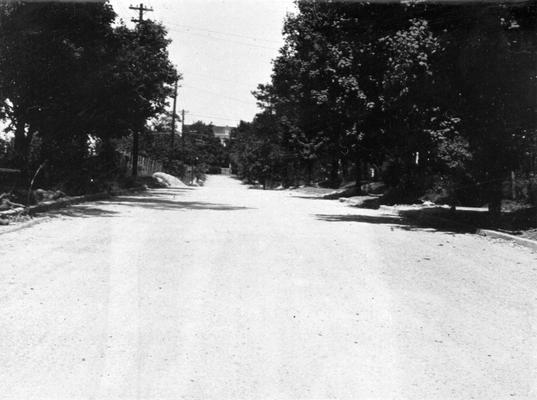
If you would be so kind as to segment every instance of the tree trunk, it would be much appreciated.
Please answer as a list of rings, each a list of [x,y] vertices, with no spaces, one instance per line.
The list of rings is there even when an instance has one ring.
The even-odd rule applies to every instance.
[[[337,187],[339,183],[339,160],[335,155],[332,159],[330,174],[330,184],[335,187]]]
[[[511,194],[512,200],[516,201],[516,178],[515,171],[511,171]]]
[[[342,157],[341,162],[342,175],[344,180],[347,180],[349,177],[348,164],[349,166],[348,160],[346,157]]]
[[[301,169],[298,169],[298,167],[294,175],[294,186],[297,187],[300,185],[301,179]]]
[[[114,147],[113,146],[110,137],[106,136],[103,140],[102,149],[102,153],[101,153],[104,165],[111,170],[116,167],[116,163]]]
[[[138,164],[138,151],[139,135],[137,131],[136,131],[134,132],[133,133],[133,139],[132,160],[132,176],[135,177],[137,176]]]
[[[356,186],[359,187],[360,186],[363,179],[363,162],[359,159],[357,159],[355,163],[355,176]]]
[[[487,195],[489,203],[488,208],[489,215],[493,223],[497,223],[501,215],[502,186],[502,184],[500,180],[495,181],[497,182],[493,182],[489,185],[489,189]]]
[[[360,194],[361,192],[361,185],[363,178],[363,161],[357,158],[355,162],[355,177],[354,175],[355,180],[355,184],[356,188],[358,188]]]
[[[26,127],[25,123],[21,122],[16,122],[15,131],[14,141],[15,159],[16,167],[21,170],[21,177],[25,183],[28,179],[29,171],[29,149],[32,135],[26,135],[25,129]]]
[[[448,188],[449,201],[450,209],[450,213],[453,217],[455,215],[458,202],[457,193],[454,183],[451,183]]]
[[[496,198],[489,202],[488,209],[489,215],[493,223],[494,222],[498,222],[499,219],[501,215],[501,200],[500,198],[496,199]]]
[[[309,160],[308,158],[306,167],[307,169],[307,181],[306,183],[309,187],[312,183],[313,177],[313,162],[310,158]]]

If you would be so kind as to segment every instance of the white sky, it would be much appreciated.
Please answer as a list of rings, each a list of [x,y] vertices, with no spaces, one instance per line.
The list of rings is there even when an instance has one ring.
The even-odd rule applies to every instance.
[[[272,67],[271,63],[283,43],[281,32],[286,13],[296,10],[292,0],[144,0],[144,6],[153,8],[153,12],[144,13],[144,17],[162,22],[167,28],[172,42],[169,47],[170,58],[183,75],[179,90],[177,108],[179,114],[181,109],[188,110],[185,119],[187,124],[200,120],[217,125],[236,125],[240,119],[251,120],[257,111],[256,102],[251,93],[259,83],[269,82]],[[136,6],[140,4],[129,0],[110,0],[112,5],[118,16],[132,26],[131,18],[138,18],[137,12],[129,9],[129,5]]]

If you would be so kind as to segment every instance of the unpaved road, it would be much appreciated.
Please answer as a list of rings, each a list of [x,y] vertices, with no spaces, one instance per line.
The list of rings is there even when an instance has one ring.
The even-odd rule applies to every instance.
[[[0,399],[472,399],[537,399],[537,255],[528,249],[472,235],[435,231],[402,224],[381,212],[354,209],[337,202],[290,197],[289,192],[252,190],[227,177],[211,177],[206,188],[160,191],[71,207],[32,227],[0,236]]]

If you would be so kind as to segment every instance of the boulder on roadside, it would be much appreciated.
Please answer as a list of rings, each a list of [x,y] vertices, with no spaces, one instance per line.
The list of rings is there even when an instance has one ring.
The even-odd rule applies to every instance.
[[[24,205],[10,201],[9,199],[1,199],[0,202],[0,211],[5,211],[18,208],[24,208]]]
[[[55,190],[51,190],[37,189],[33,191],[33,196],[36,203],[55,200],[67,196],[62,191],[58,190],[54,191]]]
[[[339,201],[347,204],[353,207],[371,209],[378,209],[380,206],[380,197],[376,196],[354,196],[352,197],[344,198],[340,198]]]
[[[160,183],[170,188],[186,188],[189,187],[185,184],[178,178],[172,175],[161,172],[157,172],[152,175],[152,177]]]
[[[370,182],[365,184],[361,185],[361,190],[363,193],[374,194],[383,194],[386,190],[386,185],[382,182]]]
[[[9,210],[16,208],[24,208],[24,205],[17,203],[12,201],[13,196],[9,193],[4,193],[0,194],[0,211],[4,211]]]
[[[336,190],[322,196],[322,198],[327,199],[338,199],[344,197],[350,197],[358,195],[360,192],[360,188],[354,186],[348,188]]]

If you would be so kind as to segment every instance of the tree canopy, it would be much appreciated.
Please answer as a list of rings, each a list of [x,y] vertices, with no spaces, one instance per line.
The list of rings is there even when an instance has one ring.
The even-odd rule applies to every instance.
[[[537,11],[535,1],[457,4],[425,2],[378,3],[360,2],[314,2],[301,0],[297,2],[298,13],[288,16],[283,30],[285,42],[274,62],[271,82],[259,86],[255,94],[263,110],[256,119],[269,114],[274,121],[270,128],[255,124],[239,128],[251,130],[249,142],[269,141],[296,165],[282,181],[326,181],[336,186],[342,179],[360,181],[372,177],[366,171],[374,171],[397,192],[410,199],[437,185],[449,191],[454,202],[467,187],[493,209],[497,208],[502,196],[501,187],[509,172],[521,168],[528,156],[528,141],[535,144],[536,92],[536,47],[535,22]],[[240,168],[248,172],[258,162],[257,158]],[[281,174],[280,165],[267,167]],[[259,172],[256,179],[263,179],[263,173]]]
[[[167,47],[169,43],[163,25],[147,20],[132,30],[121,24],[114,25],[116,16],[110,4],[102,2],[73,3],[55,2],[16,2],[0,4],[0,116],[10,122],[14,135],[15,165],[26,172],[36,168],[31,162],[47,162],[46,175],[48,181],[69,184],[69,180],[80,182],[91,178],[87,163],[91,150],[88,141],[100,141],[103,159],[111,158],[112,147],[111,140],[143,129],[147,121],[163,111],[171,91],[170,86],[179,75],[168,59]]]

